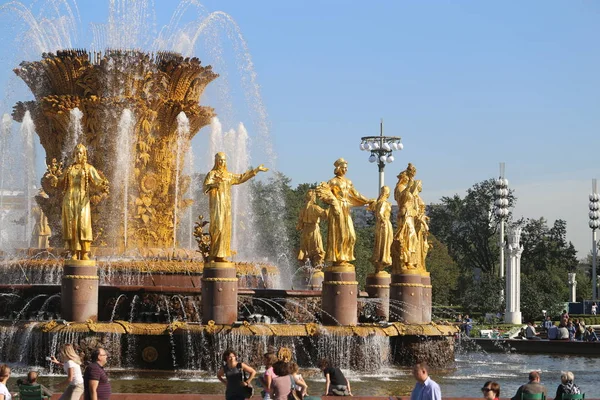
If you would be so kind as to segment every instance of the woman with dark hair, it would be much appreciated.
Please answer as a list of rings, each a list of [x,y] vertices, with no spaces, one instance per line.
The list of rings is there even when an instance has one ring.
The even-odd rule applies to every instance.
[[[242,362],[238,362],[236,353],[232,350],[228,349],[224,353],[222,357],[223,361],[223,367],[220,368],[217,374],[217,378],[224,384],[226,385],[226,391],[225,396],[227,400],[242,400],[251,396],[248,396],[249,391],[246,387],[251,387],[251,383],[257,373],[252,367]],[[245,372],[250,376],[246,379],[244,379]]]
[[[326,380],[326,386],[324,396],[352,396],[351,390],[349,382],[342,372],[340,368],[331,366],[327,359],[321,359],[318,365]]]
[[[493,381],[487,381],[483,386],[481,390],[483,394],[483,398],[485,399],[492,400],[498,400],[500,396],[500,385],[497,383]]]

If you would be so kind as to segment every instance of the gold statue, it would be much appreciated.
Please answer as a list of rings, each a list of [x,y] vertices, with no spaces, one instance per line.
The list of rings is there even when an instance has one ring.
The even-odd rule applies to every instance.
[[[380,194],[376,202],[370,205],[369,209],[375,213],[376,220],[375,231],[375,242],[373,250],[372,262],[375,266],[375,273],[383,271],[383,268],[392,264],[391,249],[394,234],[392,224],[390,220],[391,212],[391,203],[387,200],[390,195],[390,188],[384,185],[380,190]]]
[[[422,184],[421,180],[416,180],[413,184],[412,192],[414,197],[416,211],[415,224],[415,229],[417,233],[417,240],[418,244],[416,260],[416,268],[421,271],[426,271],[426,257],[431,246],[428,241],[429,231],[429,222],[430,218],[425,214],[426,208],[425,204],[419,194],[422,190]]]
[[[32,208],[32,212],[35,222],[32,231],[32,235],[30,244],[32,248],[43,249],[47,249],[49,246],[49,237],[52,233],[51,229],[48,223],[48,219],[42,210],[39,206],[35,206]]]
[[[62,215],[63,237],[66,247],[71,253],[71,259],[89,260],[90,245],[93,240],[91,218],[90,195],[93,185],[108,194],[108,181],[91,165],[87,163],[87,148],[82,144],[78,144],[73,153],[74,161],[65,172],[55,166],[49,168],[44,178],[48,180],[53,187],[60,186],[64,193],[62,204]]]
[[[213,168],[207,175],[204,181],[203,189],[205,194],[208,194],[209,198],[210,220],[209,231],[211,239],[210,252],[210,257],[212,261],[219,262],[227,262],[225,258],[231,256],[232,217],[231,210],[231,186],[241,184],[256,176],[260,171],[265,172],[269,170],[261,164],[256,169],[250,170],[242,174],[235,174],[228,171],[226,165],[226,157],[224,153],[220,152],[215,155],[215,163]]]
[[[350,211],[351,206],[364,206],[372,203],[375,201],[366,198],[357,191],[350,180],[345,177],[347,170],[347,163],[342,157],[334,162],[335,169],[334,170],[335,177],[326,183],[322,182],[317,188],[317,195],[321,200],[330,205],[328,212],[328,236],[325,260],[332,263],[335,266],[345,265],[354,260],[354,248],[356,237]]]
[[[327,211],[320,207],[316,202],[316,191],[311,189],[306,193],[306,202],[298,217],[297,230],[301,231],[300,249],[298,255],[298,260],[304,262],[309,259],[313,267],[317,267],[322,266],[325,254],[323,247],[322,238],[319,224],[321,218],[327,218]]]

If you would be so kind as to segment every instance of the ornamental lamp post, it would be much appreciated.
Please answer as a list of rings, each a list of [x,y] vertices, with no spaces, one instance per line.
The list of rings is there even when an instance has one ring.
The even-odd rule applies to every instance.
[[[589,196],[590,203],[589,204],[589,226],[592,231],[592,299],[595,300],[598,298],[598,291],[597,284],[598,280],[597,275],[597,248],[596,231],[600,226],[600,203],[599,205],[600,197],[597,191],[597,179],[592,179],[592,192]]]
[[[505,171],[505,162],[500,162],[500,174],[495,183],[495,193],[496,197],[495,204],[496,208],[495,213],[500,220],[500,238],[499,242],[500,246],[500,270],[499,268],[500,277],[504,278],[504,268],[505,270],[504,259],[505,245],[504,240],[505,232],[505,220],[507,219],[509,212],[508,207],[509,203],[508,198],[509,193],[508,186],[508,180],[504,177]]]
[[[369,162],[373,163],[377,162],[379,170],[379,191],[384,185],[384,170],[386,163],[392,163],[394,160],[393,151],[404,149],[401,141],[401,137],[391,136],[383,136],[383,119],[381,119],[380,126],[380,136],[370,136],[362,137],[360,147],[361,150],[370,152]]]

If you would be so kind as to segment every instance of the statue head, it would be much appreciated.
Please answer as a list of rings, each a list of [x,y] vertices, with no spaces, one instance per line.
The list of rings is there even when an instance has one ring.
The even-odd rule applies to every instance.
[[[334,174],[337,176],[344,176],[347,171],[347,164],[348,164],[346,160],[342,158],[340,158],[334,162]]]
[[[379,200],[383,200],[389,198],[390,193],[390,189],[388,186],[384,186],[380,188]]]
[[[87,163],[87,149],[84,145],[80,143],[75,148],[73,153],[74,163],[83,164]]]
[[[226,157],[225,153],[221,152],[219,152],[215,154],[215,163],[213,169],[221,170],[225,170],[226,168]]]
[[[406,172],[409,179],[413,179],[416,174],[416,169],[412,163],[408,163],[408,165],[406,169]]]
[[[305,199],[306,202],[315,202],[316,200],[316,191],[313,189],[309,189],[306,194]]]

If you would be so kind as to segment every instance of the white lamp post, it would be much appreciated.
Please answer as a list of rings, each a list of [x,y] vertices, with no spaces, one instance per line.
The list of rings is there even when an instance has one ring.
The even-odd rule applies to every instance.
[[[379,169],[379,189],[384,186],[384,170],[386,163],[390,163],[394,161],[393,151],[404,149],[400,137],[390,136],[383,136],[383,118],[380,123],[380,136],[372,136],[362,137],[360,147],[361,150],[370,152],[369,162],[373,163],[377,162]]]
[[[596,231],[600,226],[600,203],[599,205],[600,197],[597,192],[597,179],[592,179],[592,192],[589,196],[590,203],[589,204],[589,226],[592,231],[592,300],[596,300],[598,298],[597,277],[596,271],[597,269],[597,250]]]
[[[495,183],[496,190],[495,191],[496,198],[495,203],[496,208],[495,213],[500,220],[500,260],[499,277],[504,277],[505,262],[504,258],[505,246],[505,221],[507,218],[509,213],[508,208],[509,203],[508,198],[509,193],[508,186],[508,180],[504,177],[505,171],[505,162],[500,162],[500,174]]]

